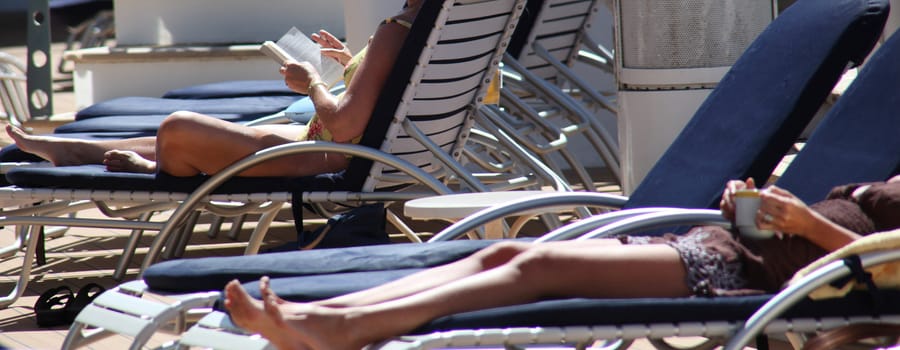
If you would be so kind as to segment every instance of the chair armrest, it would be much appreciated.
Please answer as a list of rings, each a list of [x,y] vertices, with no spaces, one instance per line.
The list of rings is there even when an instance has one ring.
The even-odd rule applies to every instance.
[[[818,288],[850,274],[851,270],[843,261],[839,259],[816,270],[778,293],[751,316],[738,333],[734,335],[724,348],[726,350],[741,349],[762,330],[769,323]],[[859,255],[861,263],[864,268],[889,262],[900,260],[900,250],[867,253]]]
[[[480,211],[448,227],[434,236],[429,242],[451,240],[460,236],[491,221],[524,212],[533,212],[544,209],[549,210],[553,208],[585,206],[620,208],[627,201],[627,197],[602,193],[584,192],[553,192],[555,193],[540,194],[493,206]]]
[[[689,225],[714,225],[726,227],[730,227],[731,223],[722,216],[720,210],[700,209],[684,209],[672,208],[669,210],[664,210],[623,219],[596,229],[585,235],[578,238],[581,239],[588,239],[613,236],[655,229],[665,227]]]
[[[281,157],[303,153],[316,152],[336,152],[369,159],[386,164],[408,174],[422,183],[438,194],[448,194],[453,192],[448,187],[421,169],[402,159],[382,151],[359,145],[317,141],[302,141],[271,147],[257,152],[227,167],[203,183],[176,209],[152,243],[143,262],[141,272],[157,260],[165,243],[178,226],[183,222],[200,202],[216,188],[232,177],[251,167],[266,161]]]
[[[576,238],[597,229],[618,221],[637,216],[653,213],[676,210],[675,208],[663,207],[655,207],[651,208],[639,208],[622,210],[596,215],[567,225],[554,230],[540,237],[535,242],[564,240]]]

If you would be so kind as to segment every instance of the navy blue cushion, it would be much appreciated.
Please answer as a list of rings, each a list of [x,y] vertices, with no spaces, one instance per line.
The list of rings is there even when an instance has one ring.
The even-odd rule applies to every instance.
[[[645,298],[623,299],[576,299],[556,300],[470,312],[439,318],[412,332],[418,334],[444,330],[490,328],[525,327],[555,327],[589,325],[599,326],[608,325],[717,321],[743,322],[769,299],[771,295],[707,298]],[[792,307],[783,317],[794,318],[836,316],[872,316],[900,313],[900,303],[883,303],[879,305],[873,303],[871,295],[865,292],[853,292],[846,297],[814,301],[807,299]],[[900,291],[881,291],[883,300],[896,300]]]
[[[808,203],[824,199],[830,188],[847,183],[885,180],[900,171],[900,99],[895,92],[900,90],[900,36],[894,35],[872,55],[851,85],[815,130],[805,146],[792,162],[787,172],[778,181],[778,185],[787,189]]]
[[[91,140],[107,140],[138,137],[149,136],[154,136],[157,130],[140,131],[118,132],[88,133],[76,133],[58,134],[52,136]],[[43,159],[35,155],[23,151],[15,144],[10,144],[0,149],[0,162],[36,162],[43,161]]]
[[[176,177],[162,173],[158,174],[144,174],[106,171],[103,165],[83,165],[41,168],[19,168],[10,170],[5,176],[8,182],[21,187],[32,188],[100,189],[105,190],[138,191],[159,191],[189,193],[207,180],[209,176],[201,175],[190,177]],[[346,190],[341,179],[345,175],[341,172],[307,177],[292,178],[270,177],[239,177],[231,179],[214,191],[215,193],[293,192],[314,189],[329,191]]]
[[[425,268],[405,268],[403,269],[392,269],[376,271],[367,271],[314,275],[284,277],[271,279],[271,288],[281,297],[286,300],[300,302],[306,302],[326,299],[378,286],[418,272]],[[256,298],[260,298],[258,278],[245,282],[243,285],[250,295]],[[213,290],[220,290],[223,286]]]
[[[131,132],[155,134],[163,120],[169,116],[169,114],[156,114],[152,115],[136,115],[100,116],[76,121],[65,124],[58,127],[54,130],[54,134],[68,134],[77,133],[82,134],[95,133],[93,134]],[[207,114],[205,115],[232,122],[243,122],[255,119],[268,113],[260,115],[254,114],[245,115],[239,114]]]
[[[265,275],[275,278],[280,277],[313,274],[341,274],[362,271],[413,269],[430,267],[457,260],[493,243],[489,240],[461,240],[445,242],[421,244],[407,243],[331,249],[270,253],[249,256],[184,259],[162,262],[151,266],[143,274],[144,281],[154,290],[174,292],[187,292],[217,290],[223,288],[228,281],[235,279],[245,282],[254,281]],[[353,280],[361,283],[362,279],[337,277],[326,275],[325,279],[337,281],[344,279],[349,283]],[[385,281],[384,277],[378,276],[372,283]],[[327,290],[332,290],[328,284],[322,284]],[[390,279],[404,274],[391,274]]]
[[[206,114],[234,114],[241,115],[248,120],[280,112],[292,103],[301,98],[298,94],[291,96],[264,96],[208,99],[170,99],[147,97],[121,97],[98,103],[77,112],[75,120],[82,120],[102,116],[157,115],[166,115],[178,111],[189,111]]]
[[[848,63],[861,63],[878,39],[889,9],[888,0],[844,0],[824,1],[808,0],[796,2],[772,22],[747,49],[720,82],[673,143],[632,194],[626,208],[655,206],[695,208],[717,208],[723,185],[727,180],[753,177],[759,183],[765,183],[774,168],[794,142],[828,95]]]
[[[233,81],[228,81],[196,85],[170,90],[161,97],[173,99],[198,99],[221,98],[249,97],[254,96],[290,96],[299,97],[300,95],[288,88],[283,80],[237,80]]]

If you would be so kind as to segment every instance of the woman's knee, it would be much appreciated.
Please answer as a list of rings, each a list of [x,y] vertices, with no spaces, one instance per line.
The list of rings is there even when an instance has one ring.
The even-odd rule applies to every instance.
[[[532,281],[539,285],[543,284],[548,281],[552,274],[558,272],[555,268],[553,259],[554,255],[552,249],[548,249],[539,245],[535,245],[530,249],[524,251],[513,258],[508,264],[518,272],[519,278],[521,283],[527,284]]]
[[[203,135],[202,129],[204,125],[201,119],[206,116],[194,112],[184,111],[178,111],[171,114],[163,120],[158,129],[157,134],[157,145],[159,149],[172,148],[177,148],[183,144],[190,142]]]
[[[203,116],[195,112],[185,111],[177,111],[172,113],[162,121],[158,130],[158,135],[175,135],[187,132],[196,128],[201,123],[197,120]]]
[[[484,269],[489,269],[506,263],[513,259],[516,256],[529,249],[533,245],[529,243],[509,241],[503,241],[491,245],[478,252],[475,256],[480,262]]]

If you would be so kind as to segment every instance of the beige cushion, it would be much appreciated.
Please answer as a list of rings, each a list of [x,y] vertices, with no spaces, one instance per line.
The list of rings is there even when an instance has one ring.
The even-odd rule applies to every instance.
[[[794,276],[787,284],[793,284],[813,271],[829,263],[857,254],[900,248],[900,228],[889,231],[874,233],[857,240],[815,261],[799,271]],[[876,286],[886,288],[900,288],[900,261],[877,265],[866,270],[871,273]],[[820,299],[843,296],[855,287],[863,288],[865,286],[857,286],[856,281],[851,281],[839,289],[828,285],[822,286],[810,294],[811,299]]]

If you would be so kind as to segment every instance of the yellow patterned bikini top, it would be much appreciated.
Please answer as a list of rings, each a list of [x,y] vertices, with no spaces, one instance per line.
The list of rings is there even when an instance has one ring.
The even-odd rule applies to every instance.
[[[319,119],[317,115],[312,117],[307,125],[307,132],[300,135],[298,141],[318,140],[319,141],[333,141],[332,135],[324,126]],[[352,57],[346,66],[343,73],[343,79],[345,86],[349,86],[357,70],[360,63],[365,56],[367,51],[367,45],[362,50]],[[495,104],[499,102],[500,77],[498,71],[495,73],[484,99],[484,103],[489,104]],[[396,23],[409,29],[413,25],[409,22],[401,19],[390,17],[382,21],[380,25],[392,23]],[[356,145],[361,140],[362,134],[352,139],[350,142]],[[343,93],[338,95],[338,99],[343,98]]]
[[[297,141],[307,141],[311,140],[326,141],[333,141],[332,135],[324,126],[319,119],[317,115],[314,115],[307,124],[307,132],[300,135]],[[367,49],[366,45],[362,50],[352,57],[346,66],[343,73],[343,79],[345,86],[349,86],[358,69],[360,63],[366,55]],[[411,29],[411,23],[407,21],[393,18],[387,18],[380,24],[395,23]],[[362,139],[362,134],[352,139],[350,142],[356,145]],[[338,99],[343,98],[343,93],[338,95]]]

